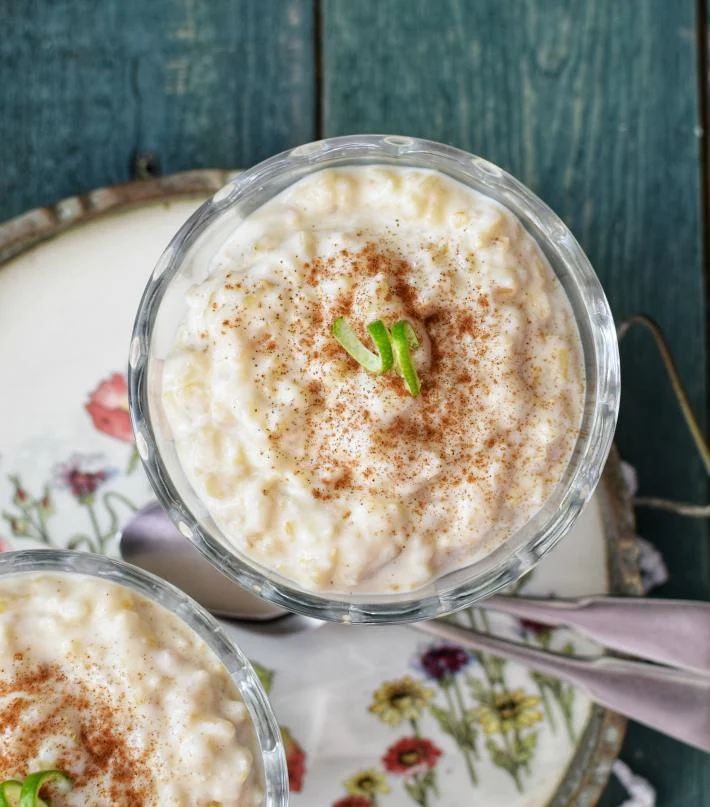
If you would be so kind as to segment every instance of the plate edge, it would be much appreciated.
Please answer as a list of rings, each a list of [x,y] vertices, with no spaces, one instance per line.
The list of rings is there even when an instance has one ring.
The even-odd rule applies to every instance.
[[[75,225],[88,222],[106,213],[121,211],[141,204],[197,195],[214,193],[240,172],[235,170],[221,169],[206,169],[178,173],[155,178],[137,180],[113,186],[99,188],[86,193],[65,198],[47,206],[35,208],[0,224],[0,266],[30,248],[65,231]]]
[[[640,572],[638,547],[635,538],[635,518],[631,493],[623,477],[620,453],[614,444],[606,462],[601,481],[596,492],[599,496],[602,523],[607,549],[607,569],[611,592],[617,595],[640,596],[644,594]],[[628,719],[612,711],[593,704],[591,716],[584,735],[590,738],[591,748],[582,739],[573,758],[561,779],[557,792],[548,803],[547,807],[595,807],[607,785],[614,761],[619,757],[627,726]],[[578,765],[581,769],[577,778],[573,769]]]

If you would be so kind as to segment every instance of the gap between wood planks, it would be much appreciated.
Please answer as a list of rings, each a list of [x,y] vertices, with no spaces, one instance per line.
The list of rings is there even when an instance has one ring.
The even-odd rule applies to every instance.
[[[323,137],[323,56],[322,25],[322,13],[321,0],[313,0],[313,32],[314,56],[314,139],[318,140]]]
[[[697,51],[699,102],[699,123],[701,135],[700,150],[701,174],[701,195],[700,202],[701,208],[702,236],[701,240],[703,275],[705,308],[706,402],[706,431],[710,426],[710,144],[708,134],[708,94],[710,90],[710,75],[708,75],[708,18],[706,0],[696,0]]]

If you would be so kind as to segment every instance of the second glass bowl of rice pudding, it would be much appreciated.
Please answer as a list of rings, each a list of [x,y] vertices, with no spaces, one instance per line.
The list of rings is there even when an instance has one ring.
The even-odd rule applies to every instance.
[[[400,136],[353,136],[316,142],[276,156],[239,175],[188,219],[159,261],[141,302],[131,346],[130,395],[138,448],[158,496],[183,534],[227,575],[280,606],[322,618],[360,622],[424,619],[461,608],[516,580],[563,537],[594,490],[610,448],[618,408],[619,366],[614,323],[602,289],[582,250],[562,222],[526,188],[493,164],[451,147]]]
[[[0,721],[3,742],[0,748],[0,788],[26,782],[39,772],[58,771],[58,779],[47,783],[42,793],[56,807],[111,805],[115,807],[156,807],[167,804],[185,807],[286,807],[288,800],[286,765],[278,726],[256,675],[240,651],[227,640],[216,621],[188,597],[157,578],[125,564],[94,555],[65,551],[34,550],[0,555]]]

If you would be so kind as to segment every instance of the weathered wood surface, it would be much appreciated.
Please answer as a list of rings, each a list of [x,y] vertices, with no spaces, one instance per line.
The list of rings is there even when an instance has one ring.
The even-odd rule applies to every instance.
[[[704,417],[706,402],[706,357],[702,258],[700,143],[695,4],[691,2],[597,0],[593,3],[503,0],[351,2],[347,0],[325,0],[323,7],[323,130],[326,135],[369,131],[407,133],[450,142],[493,160],[527,183],[565,219],[583,246],[604,283],[616,317],[643,310],[656,318],[666,332],[696,410]],[[623,403],[617,440],[624,456],[638,468],[642,492],[703,502],[708,486],[671,396],[658,359],[644,334],[631,334],[623,347]],[[710,759],[639,727],[630,729],[624,755],[661,787],[659,804],[670,807],[710,804]],[[669,516],[641,513],[638,530],[664,550],[672,577],[660,594],[704,598],[710,596],[710,558],[706,524]],[[618,793],[610,793],[603,804],[619,803]]]
[[[67,196],[131,179],[136,153],[155,152],[163,173],[206,167],[242,166],[314,137],[313,9],[311,0],[103,0],[1,0],[0,9],[0,220]]]
[[[292,0],[104,0],[4,0],[0,6],[0,220],[59,198],[130,178],[135,153],[156,152],[163,173],[191,168],[241,166],[315,136],[361,131],[400,132],[446,141],[486,156],[525,181],[567,221],[600,273],[617,318],[639,310],[653,315],[666,331],[694,406],[704,419],[707,401],[701,205],[701,115],[696,7],[694,0],[594,0]],[[624,456],[638,467],[642,492],[704,502],[708,487],[672,399],[659,362],[645,334],[632,334],[623,347],[623,401],[618,440]],[[655,781],[663,807],[710,806],[710,759],[639,727],[632,727],[624,752],[629,763]],[[638,532],[657,543],[668,559],[672,578],[661,595],[710,598],[710,554],[706,525],[655,513],[641,513]],[[615,807],[623,798],[613,784],[602,804]]]

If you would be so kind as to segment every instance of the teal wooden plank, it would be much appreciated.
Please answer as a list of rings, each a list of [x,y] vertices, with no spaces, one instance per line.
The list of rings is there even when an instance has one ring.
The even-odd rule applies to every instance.
[[[693,0],[574,3],[561,0],[441,0],[435,3],[424,0],[322,0],[323,130],[326,135],[368,131],[412,134],[452,143],[493,160],[527,183],[565,219],[586,250],[604,284],[617,318],[641,310],[655,316],[666,332],[694,406],[704,423],[706,407],[706,356],[700,208],[701,185],[695,6]],[[623,402],[617,439],[625,458],[638,467],[642,493],[705,502],[708,485],[675,406],[658,359],[644,334],[632,334],[623,345]],[[667,807],[710,806],[710,758],[639,727],[631,728],[625,750],[627,760],[659,786],[659,803]],[[639,531],[663,549],[672,577],[660,593],[667,596],[710,597],[710,556],[706,524],[646,511],[639,514]],[[605,806],[619,803],[618,790],[605,797]]]
[[[106,0],[29,0],[23,3],[0,2],[0,149],[0,220],[62,197],[130,179],[135,152],[155,151],[164,173],[196,168],[244,166],[314,136],[313,15],[312,0],[150,0]]]

